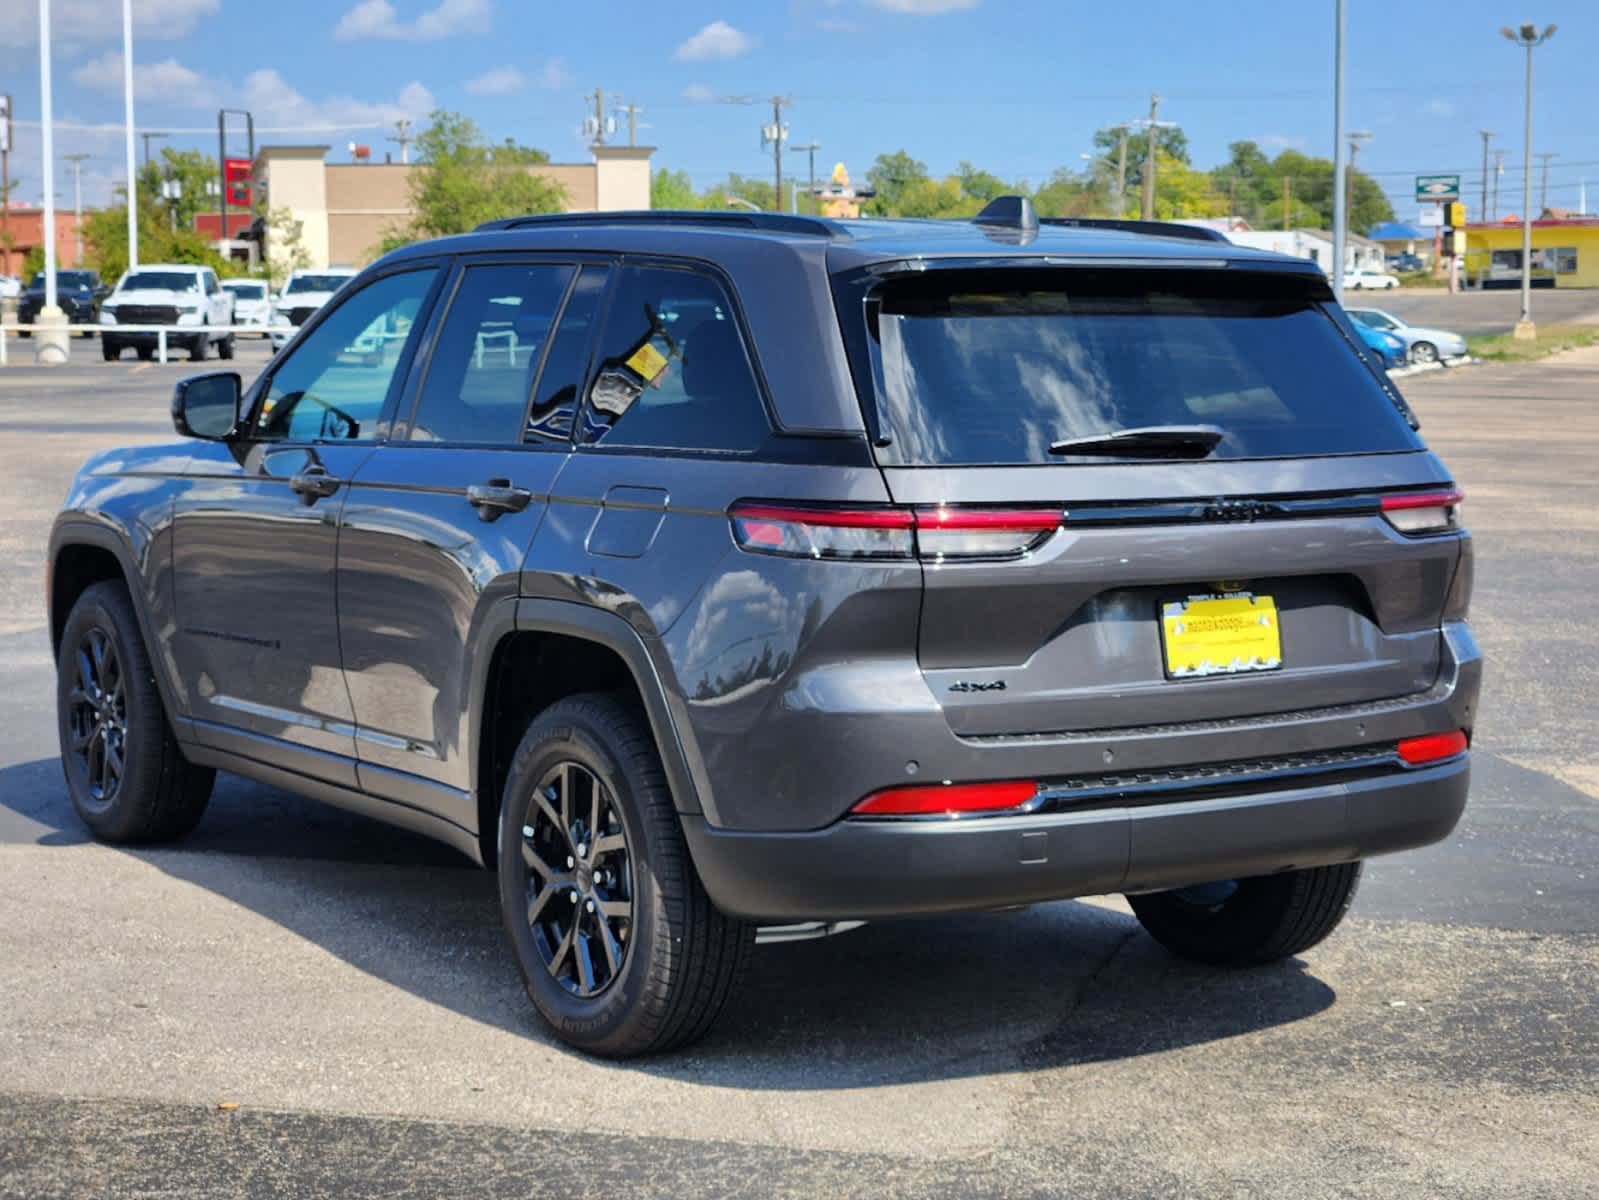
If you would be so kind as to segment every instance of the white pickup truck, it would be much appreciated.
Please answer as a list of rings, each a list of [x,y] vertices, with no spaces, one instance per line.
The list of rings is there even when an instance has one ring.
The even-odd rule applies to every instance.
[[[357,273],[353,268],[330,267],[321,269],[294,271],[273,303],[270,331],[274,349],[281,349],[305,322]]]
[[[203,361],[214,344],[223,360],[233,358],[234,335],[227,331],[233,320],[233,297],[223,289],[211,268],[186,264],[150,264],[125,272],[110,295],[102,302],[99,319],[103,358],[115,362],[124,348],[132,346],[142,361],[154,358],[161,336],[156,332],[121,328],[125,326],[167,326],[167,347],[188,350],[191,361]]]

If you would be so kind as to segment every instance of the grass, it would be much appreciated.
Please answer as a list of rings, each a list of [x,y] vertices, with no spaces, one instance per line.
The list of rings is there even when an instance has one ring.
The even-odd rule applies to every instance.
[[[1515,340],[1510,333],[1468,337],[1468,352],[1487,361],[1528,361],[1543,358],[1561,351],[1599,344],[1599,326],[1536,323],[1537,338],[1530,340]]]

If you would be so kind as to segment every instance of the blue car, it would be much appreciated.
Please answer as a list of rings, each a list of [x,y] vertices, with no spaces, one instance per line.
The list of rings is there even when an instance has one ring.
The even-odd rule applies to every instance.
[[[1358,321],[1354,321],[1354,327],[1365,343],[1373,352],[1386,369],[1392,369],[1403,365],[1408,360],[1404,341],[1396,335],[1372,328]]]

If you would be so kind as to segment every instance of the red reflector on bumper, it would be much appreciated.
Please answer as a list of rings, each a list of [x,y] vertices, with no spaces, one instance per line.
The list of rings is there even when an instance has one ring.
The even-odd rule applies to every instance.
[[[851,810],[854,815],[886,816],[931,815],[951,813],[998,812],[1020,807],[1037,794],[1038,784],[1031,780],[965,784],[938,784],[886,789],[869,795]]]
[[[1466,751],[1468,744],[1465,733],[1461,729],[1444,733],[1424,735],[1400,740],[1397,747],[1400,758],[1408,765],[1415,766],[1435,762],[1454,757]]]

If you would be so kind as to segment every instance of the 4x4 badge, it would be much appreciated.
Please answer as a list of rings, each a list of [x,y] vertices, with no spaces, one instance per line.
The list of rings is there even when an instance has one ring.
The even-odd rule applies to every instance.
[[[1279,515],[1284,511],[1281,505],[1265,501],[1255,500],[1217,500],[1206,505],[1202,511],[1203,520],[1212,521],[1250,522],[1267,517]]]
[[[995,680],[987,682],[958,681],[949,687],[949,691],[953,693],[965,693],[1002,691],[1006,690],[1006,683],[1002,680]]]

